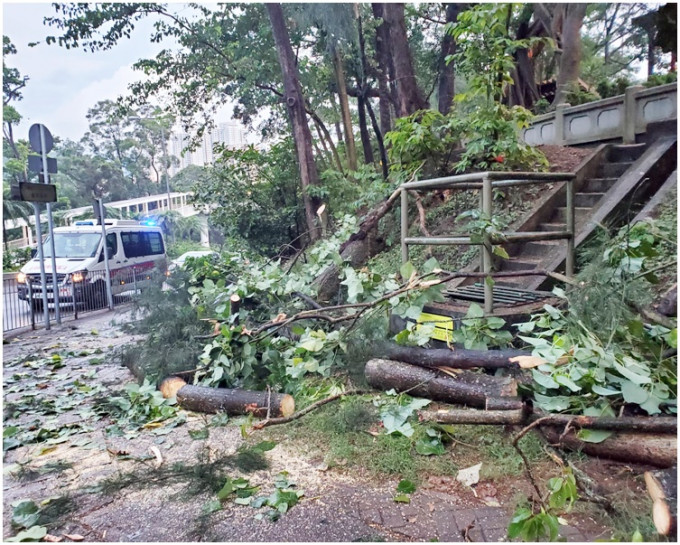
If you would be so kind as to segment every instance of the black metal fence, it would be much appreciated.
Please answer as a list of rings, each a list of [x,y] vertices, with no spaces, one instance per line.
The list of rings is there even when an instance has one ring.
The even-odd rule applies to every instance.
[[[45,324],[45,309],[50,322],[56,322],[58,313],[61,320],[78,319],[82,314],[110,307],[106,287],[106,275],[104,271],[82,273],[57,274],[57,290],[59,301],[58,308],[55,303],[53,279],[51,272],[46,275],[46,283],[44,291],[39,274],[7,273],[3,275],[3,333],[21,328],[30,327],[34,329]],[[112,291],[114,305],[128,301],[144,287],[149,280],[149,276],[137,274],[132,269],[129,278],[116,278]],[[44,294],[47,301],[46,308]]]

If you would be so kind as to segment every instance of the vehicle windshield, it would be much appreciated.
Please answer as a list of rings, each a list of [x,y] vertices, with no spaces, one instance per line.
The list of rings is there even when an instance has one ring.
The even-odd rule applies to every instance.
[[[101,234],[95,233],[55,233],[54,237],[55,253],[55,257],[60,258],[83,258],[94,257],[98,249],[101,238]],[[45,257],[51,257],[51,246],[49,236],[44,243],[43,248]]]

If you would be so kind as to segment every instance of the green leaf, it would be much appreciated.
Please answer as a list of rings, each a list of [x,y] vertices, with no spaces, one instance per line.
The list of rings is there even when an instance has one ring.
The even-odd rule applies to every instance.
[[[217,494],[218,499],[223,501],[233,492],[234,488],[231,478],[227,477],[227,480],[222,488]]]
[[[598,443],[602,442],[614,434],[615,432],[604,430],[581,429],[577,434],[578,439],[590,443]]]
[[[400,274],[402,278],[404,281],[408,281],[411,277],[415,269],[413,265],[409,260],[408,262],[404,263],[400,268]]]
[[[493,247],[492,253],[504,259],[510,259],[510,257],[506,250],[501,246],[498,246],[498,245]]]
[[[16,536],[4,539],[4,541],[9,542],[34,542],[41,541],[47,534],[47,529],[43,526],[32,526],[26,530],[19,532]]]
[[[276,442],[272,441],[263,441],[251,448],[252,451],[263,452],[269,451],[275,448],[277,444]]]
[[[621,384],[621,392],[624,399],[627,403],[642,404],[648,400],[649,396],[649,392],[630,381],[623,381]]]
[[[640,531],[636,529],[631,538],[631,542],[644,542],[645,540],[643,536]]]
[[[483,318],[484,314],[484,312],[482,308],[477,304],[473,302],[474,303],[471,303],[467,313],[466,314],[466,318]]]
[[[26,529],[36,525],[40,517],[39,508],[32,500],[24,500],[17,503],[13,507],[11,523],[13,527]]]
[[[591,387],[593,392],[599,395],[606,396],[611,395],[615,395],[621,393],[619,390],[615,390],[610,388],[607,388],[596,384]]]
[[[422,438],[416,441],[415,448],[417,453],[423,455],[427,456],[434,455],[441,455],[446,453],[446,450],[441,440],[438,437],[429,439]]]
[[[188,433],[191,438],[195,440],[199,440],[206,439],[209,437],[209,429],[206,427],[205,427],[195,430],[189,430]]]
[[[559,384],[565,386],[573,392],[578,392],[582,388],[575,383],[569,378],[563,375],[555,375],[555,381]]]
[[[412,481],[406,480],[404,479],[399,482],[396,489],[398,493],[405,494],[410,494],[416,491],[417,487]]]
[[[213,513],[222,509],[222,503],[218,500],[213,500],[206,503],[202,506],[202,510],[203,514],[209,514]]]
[[[404,494],[400,494],[402,495],[398,495],[393,498],[393,501],[399,503],[407,503],[407,505],[411,501],[409,496]]]

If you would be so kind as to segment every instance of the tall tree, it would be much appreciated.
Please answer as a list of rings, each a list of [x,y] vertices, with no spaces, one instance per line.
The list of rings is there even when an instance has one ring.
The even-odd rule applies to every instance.
[[[456,48],[456,44],[452,34],[445,31],[442,40],[439,62],[438,91],[438,108],[439,112],[445,115],[450,110],[455,92],[454,87],[454,68],[455,64],[451,62],[446,62],[447,58],[455,54]],[[453,25],[456,21],[459,13],[467,8],[467,4],[455,3],[446,3],[445,16],[445,24],[449,26]]]
[[[397,113],[399,117],[407,116],[419,110],[427,109],[429,105],[418,85],[414,69],[412,56],[407,37],[403,3],[389,3],[383,5],[383,17],[389,28],[389,33],[392,62],[394,66],[394,80],[397,92]]]
[[[384,17],[384,9],[385,5],[380,3],[371,4],[374,17],[377,23],[375,42],[377,67],[377,74],[379,97],[380,128],[383,135],[391,130],[391,121],[392,117],[391,108],[391,104],[394,104],[396,109],[396,100],[389,82],[394,80],[394,68],[389,50],[390,44],[389,27]]]
[[[321,236],[320,228],[316,224],[316,213],[321,204],[320,198],[309,194],[308,188],[319,184],[318,174],[313,155],[313,146],[304,106],[304,99],[300,85],[298,72],[285,21],[281,4],[270,3],[266,5],[270,20],[280,62],[283,79],[285,99],[293,134],[300,171],[300,176],[307,227],[311,242],[316,240]]]

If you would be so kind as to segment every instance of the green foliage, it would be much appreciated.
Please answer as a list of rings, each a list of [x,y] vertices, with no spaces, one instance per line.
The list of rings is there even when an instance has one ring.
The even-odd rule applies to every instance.
[[[31,259],[32,248],[28,247],[29,248],[8,249],[3,252],[3,271],[6,272],[17,271]]]
[[[227,148],[217,149],[219,159],[211,170],[209,177],[194,186],[194,202],[211,207],[211,224],[220,228],[226,236],[244,240],[256,252],[267,255],[275,255],[304,232],[304,218],[299,183],[299,177],[292,138],[288,138],[272,146],[266,151],[261,151],[252,146],[245,149],[232,150]]]
[[[342,173],[334,169],[327,169],[320,174],[322,184],[308,188],[308,194],[313,197],[317,197],[328,204],[329,209],[335,217],[341,217],[347,214],[356,214],[357,210],[364,210],[387,198],[395,188],[393,183],[384,180],[381,174],[375,170],[374,165],[360,165],[357,170]]]
[[[118,423],[140,426],[152,422],[160,422],[175,417],[177,413],[174,399],[165,399],[161,393],[154,384],[145,379],[142,385],[134,383],[127,384],[124,388],[127,397],[112,397],[109,402],[120,409]]]
[[[561,477],[551,478],[548,483],[549,494],[547,506],[541,506],[540,512],[534,513],[531,509],[524,507],[519,507],[513,515],[508,528],[508,538],[513,539],[518,539],[529,542],[535,542],[546,539],[552,542],[558,539],[560,524],[565,522],[558,516],[563,513],[570,512],[574,503],[578,498],[576,483],[570,468],[565,468]]]
[[[509,331],[501,329],[505,326],[505,322],[502,318],[491,316],[484,318],[484,310],[475,303],[471,303],[464,319],[462,319],[460,327],[453,331],[453,337],[455,342],[463,345],[465,349],[478,350],[486,350],[490,347],[507,347],[512,341],[512,335]]]
[[[647,81],[643,85],[648,88],[657,86],[662,85],[673,83],[677,81],[677,73],[669,71],[668,73],[664,74],[654,74],[648,77]]]

